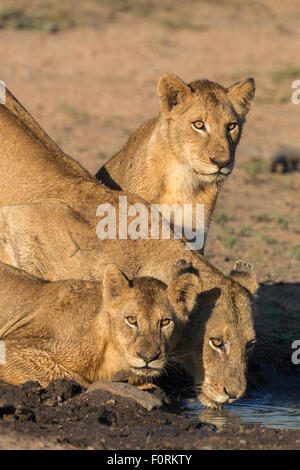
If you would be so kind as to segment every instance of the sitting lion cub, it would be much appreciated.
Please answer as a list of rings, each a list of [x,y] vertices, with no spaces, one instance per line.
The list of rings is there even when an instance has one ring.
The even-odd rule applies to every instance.
[[[168,217],[168,206],[189,204],[193,204],[193,220],[191,225],[185,222],[185,227],[198,234],[198,225],[201,225],[199,231],[206,236],[221,184],[233,171],[236,149],[240,139],[245,120],[255,93],[255,83],[252,77],[226,88],[208,80],[199,80],[187,84],[174,75],[166,74],[160,78],[158,85],[158,94],[160,101],[160,112],[158,116],[147,121],[132,134],[125,146],[98,171],[96,177],[112,189],[120,189],[138,195],[150,203],[160,205],[159,210]],[[204,227],[201,218],[197,224],[196,204],[204,205]],[[177,208],[173,221],[176,226],[182,222],[176,218],[181,215]],[[185,233],[186,239],[193,239],[192,235]]]
[[[181,335],[182,330],[195,303],[198,286],[198,278],[192,274],[178,275],[168,287],[162,282],[149,277],[137,278],[130,282],[115,265],[108,265],[105,270],[103,283],[77,280],[51,282],[40,279],[10,266],[0,263],[0,337],[2,349],[5,353],[0,362],[0,380],[17,385],[29,381],[37,381],[44,387],[54,378],[71,378],[84,386],[99,379],[112,379],[117,372],[124,371],[134,377],[154,377],[161,373],[166,365],[169,350],[174,349]]]

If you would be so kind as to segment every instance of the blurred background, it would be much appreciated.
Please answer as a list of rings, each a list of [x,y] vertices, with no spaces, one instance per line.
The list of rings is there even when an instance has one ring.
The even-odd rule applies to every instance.
[[[223,187],[209,235],[206,254],[212,263],[228,272],[236,258],[244,258],[255,263],[260,280],[287,281],[299,281],[300,251],[299,170],[282,174],[270,173],[266,157],[269,153],[287,145],[300,148],[300,106],[291,103],[291,82],[300,78],[300,6],[298,0],[184,0],[86,0],[81,2],[72,0],[0,0],[0,33],[1,79],[58,144],[93,173],[124,144],[131,132],[144,121],[158,113],[156,88],[159,77],[167,72],[176,74],[187,82],[200,78],[207,78],[227,86],[248,76],[253,76],[257,84],[257,92],[238,151],[235,171]]]

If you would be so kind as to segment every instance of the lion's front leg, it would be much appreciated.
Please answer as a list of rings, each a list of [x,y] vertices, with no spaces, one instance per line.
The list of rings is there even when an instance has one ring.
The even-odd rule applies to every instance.
[[[27,346],[23,348],[20,344],[16,345],[4,340],[5,349],[5,353],[0,364],[0,379],[1,381],[15,385],[19,385],[26,382],[33,381],[39,382],[42,387],[46,387],[51,380],[65,378],[76,382],[85,387],[89,386],[89,382],[79,374],[68,369],[52,359],[48,352],[32,347]]]

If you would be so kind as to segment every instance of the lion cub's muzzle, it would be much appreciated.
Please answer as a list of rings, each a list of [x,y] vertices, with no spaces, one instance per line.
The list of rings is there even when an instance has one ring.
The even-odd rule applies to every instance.
[[[218,173],[224,176],[229,176],[231,174],[232,170],[233,169],[229,167],[225,167],[221,169],[220,169]]]
[[[215,169],[214,173],[218,178],[222,177],[226,177],[230,175],[233,169],[233,160],[231,159],[225,160],[218,160],[210,157],[211,163],[213,163],[215,167]]]
[[[225,387],[219,386],[219,387],[211,385],[211,382],[195,383],[196,389],[196,393],[199,399],[206,407],[211,408],[222,408],[224,405],[229,404],[240,398],[245,394],[246,388],[246,380],[241,380],[241,383],[234,386]]]
[[[136,351],[136,358],[131,356],[130,361],[130,365],[133,370],[135,374],[142,375],[152,376],[160,374],[162,370],[165,365],[165,360],[162,353],[160,348],[150,352],[140,351]]]

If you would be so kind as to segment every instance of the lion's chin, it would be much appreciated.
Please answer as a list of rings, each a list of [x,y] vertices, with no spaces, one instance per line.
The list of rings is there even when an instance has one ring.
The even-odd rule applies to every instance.
[[[148,378],[148,379],[151,378],[157,377],[162,374],[162,369],[156,369],[148,367],[144,368],[138,368],[132,367],[131,371],[132,369],[133,374],[137,375],[141,377]]]
[[[228,177],[230,174],[231,173],[226,174],[222,173],[219,173],[217,174],[215,179],[216,183],[220,184],[224,182]]]
[[[229,175],[231,173],[226,174],[217,172],[217,173],[208,174],[204,174],[195,170],[194,170],[197,175],[199,181],[201,185],[206,185],[216,183],[216,184],[220,184],[224,182]]]
[[[214,401],[206,396],[204,393],[200,393],[197,397],[198,399],[206,408],[218,410],[222,409],[223,407],[227,402],[228,401],[220,402]]]

